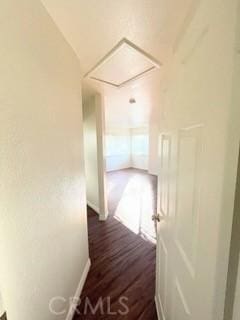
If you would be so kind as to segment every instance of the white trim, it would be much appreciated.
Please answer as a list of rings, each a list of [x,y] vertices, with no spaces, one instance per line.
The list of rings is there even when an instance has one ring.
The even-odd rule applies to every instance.
[[[119,166],[118,168],[110,169],[109,168],[106,172],[108,173],[109,172],[119,171],[120,170],[131,169],[134,167],[130,166]]]
[[[102,221],[106,221],[108,217],[108,213],[107,215],[100,214],[99,216],[99,220]]]
[[[69,309],[67,316],[65,320],[72,320],[73,317],[77,306],[77,302],[80,296],[86,280],[87,278],[88,273],[90,269],[91,263],[90,259],[88,259],[86,264],[82,275],[76,291],[72,302]]]
[[[158,175],[157,171],[152,170],[148,170],[148,173],[151,175],[158,176]]]
[[[97,147],[98,169],[98,182],[99,204],[99,215],[100,213],[99,221],[104,221],[107,219],[108,215],[107,193],[106,170],[106,161],[104,156],[105,154],[105,126],[104,101],[102,95],[96,93],[95,98],[96,113],[97,119],[96,125],[97,133]]]
[[[126,85],[135,80],[140,78],[150,71],[157,69],[159,69],[162,64],[158,61],[152,56],[148,53],[143,50],[127,39],[123,38],[120,42],[118,42],[116,46],[114,46],[112,50],[105,55],[99,62],[84,75],[84,78],[89,78],[93,80],[108,84],[116,88],[120,88]],[[136,51],[139,53],[152,64],[151,68],[149,68],[131,78],[126,80],[123,82],[119,84],[117,84],[113,82],[109,82],[102,79],[95,78],[92,74],[102,66],[108,61],[115,55],[116,55],[119,50],[123,48],[123,47],[127,47],[134,51]]]
[[[99,220],[102,221],[106,221],[108,216],[108,214],[105,215],[100,213],[100,209],[96,206],[90,202],[88,201],[87,200],[87,205],[96,212],[99,216]]]
[[[87,205],[91,208],[98,214],[100,215],[100,211],[98,207],[89,201],[87,201]]]

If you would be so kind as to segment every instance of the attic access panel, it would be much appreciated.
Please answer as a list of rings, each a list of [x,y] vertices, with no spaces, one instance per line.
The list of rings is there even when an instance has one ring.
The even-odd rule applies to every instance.
[[[160,63],[155,59],[147,53],[142,50],[126,39],[123,39],[102,59],[84,76],[103,83],[111,85],[117,88],[119,88],[155,69],[160,67]]]

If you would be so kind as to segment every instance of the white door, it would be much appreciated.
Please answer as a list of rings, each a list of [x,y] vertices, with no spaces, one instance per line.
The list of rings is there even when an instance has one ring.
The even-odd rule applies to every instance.
[[[175,45],[168,86],[161,118],[159,151],[160,161],[159,186],[159,213],[161,220],[158,224],[157,253],[157,271],[156,302],[159,318],[163,320],[222,320],[225,286],[233,209],[233,204],[239,143],[239,133],[236,128],[240,127],[240,115],[233,114],[236,106],[232,101],[235,42],[235,30],[237,1],[209,0],[195,2]]]

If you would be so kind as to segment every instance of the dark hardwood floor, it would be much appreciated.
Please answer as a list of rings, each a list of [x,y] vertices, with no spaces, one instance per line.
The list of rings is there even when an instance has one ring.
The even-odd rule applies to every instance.
[[[151,198],[154,204],[156,199],[156,177],[148,175],[143,171],[131,169],[110,173],[108,177],[109,187],[109,202],[110,216],[106,222],[100,222],[97,215],[92,209],[88,208],[88,220],[90,255],[92,265],[81,296],[81,302],[75,315],[74,320],[87,319],[106,320],[110,319],[149,320],[153,320],[157,319],[154,301],[155,285],[155,258],[156,250],[154,240],[150,237],[146,237],[146,228],[142,229],[137,218],[138,229],[130,228],[126,222],[128,215],[135,215],[134,202],[129,211],[124,213],[124,222],[116,215],[117,209],[124,196],[126,196],[126,202],[136,191],[135,187],[142,192],[143,198],[146,191],[145,188],[147,183],[151,186],[150,189],[152,193]],[[138,201],[142,200],[138,197],[133,201]],[[138,210],[139,204],[135,209]],[[135,184],[134,179],[138,182]],[[127,209],[124,204],[123,208]]]

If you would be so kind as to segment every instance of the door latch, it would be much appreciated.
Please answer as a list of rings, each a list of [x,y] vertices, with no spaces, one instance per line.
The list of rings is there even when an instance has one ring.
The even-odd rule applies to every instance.
[[[156,222],[160,222],[161,220],[160,214],[155,214],[153,215],[152,216],[152,220]]]

